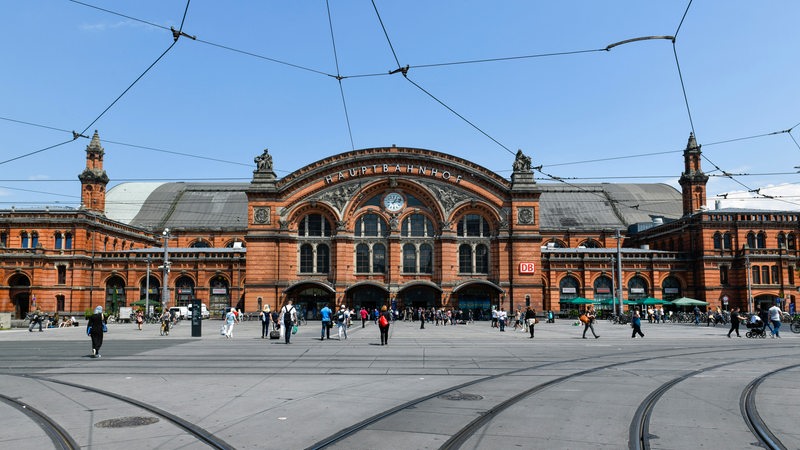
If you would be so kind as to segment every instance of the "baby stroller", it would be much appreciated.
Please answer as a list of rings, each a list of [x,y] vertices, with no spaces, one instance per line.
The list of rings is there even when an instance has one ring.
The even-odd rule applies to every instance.
[[[745,333],[747,338],[766,338],[765,324],[760,319],[755,322],[747,321],[746,326],[749,330]]]

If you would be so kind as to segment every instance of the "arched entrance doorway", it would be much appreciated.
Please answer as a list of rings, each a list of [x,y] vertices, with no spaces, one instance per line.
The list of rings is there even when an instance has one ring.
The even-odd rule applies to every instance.
[[[148,289],[148,281],[146,277],[142,278],[140,285],[140,304],[149,308],[147,312],[149,314],[153,312],[158,307],[160,311],[160,306],[161,300],[159,296],[160,288],[160,281],[152,275],[149,276],[149,292]]]
[[[770,294],[762,294],[754,297],[754,306],[759,308],[761,310],[769,309],[771,307],[777,303],[775,302],[780,300],[776,295]],[[782,307],[782,311],[784,309],[784,305],[778,305]]]
[[[10,290],[9,294],[11,299],[14,304],[15,311],[15,319],[24,319],[30,310],[30,289],[31,283],[28,277],[22,274],[15,274],[9,279],[9,283]]]
[[[194,296],[194,292],[195,282],[189,277],[184,275],[175,280],[175,286],[176,290],[175,295],[176,306],[188,306]]]
[[[226,308],[230,307],[229,286],[228,280],[219,275],[212,278],[209,283],[210,285],[209,312],[218,318],[222,318],[226,313]]]
[[[122,306],[126,306],[125,283],[121,277],[117,275],[112,275],[106,282],[105,313],[112,315],[117,315],[120,307]]]
[[[397,309],[403,309],[409,307],[416,311],[420,307],[425,309],[434,308],[439,308],[442,306],[441,297],[442,289],[433,283],[421,282],[413,282],[400,288],[397,294]]]
[[[455,308],[462,311],[466,318],[470,317],[474,320],[487,320],[491,318],[491,305],[497,305],[501,302],[499,296],[504,292],[501,288],[493,283],[482,280],[477,281],[472,281],[463,283],[453,289],[453,294],[456,298],[451,300],[451,304]]]
[[[385,287],[370,283],[365,283],[352,286],[346,292],[346,298],[345,302],[348,306],[358,311],[362,307],[366,308],[370,312],[384,305],[389,306],[389,292]]]
[[[333,288],[321,282],[302,282],[288,288],[284,291],[287,299],[291,299],[299,314],[307,320],[311,319],[316,320],[320,319],[320,311],[326,302],[332,310],[336,310],[336,303],[335,292]]]

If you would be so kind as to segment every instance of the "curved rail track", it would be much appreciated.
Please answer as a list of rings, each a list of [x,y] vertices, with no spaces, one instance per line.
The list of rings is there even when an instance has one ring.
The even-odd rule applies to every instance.
[[[765,448],[777,450],[785,450],[786,448],[782,442],[773,434],[762,419],[756,407],[755,400],[755,395],[758,388],[765,379],[779,372],[795,368],[800,367],[800,363],[784,367],[760,376],[749,383],[744,390],[740,398],[740,408],[749,428],[758,438],[760,442]]]
[[[65,430],[55,421],[37,409],[28,404],[13,398],[0,394],[0,400],[23,413],[33,420],[45,433],[50,438],[55,449],[74,450],[80,449],[80,445],[71,437],[69,433]]]

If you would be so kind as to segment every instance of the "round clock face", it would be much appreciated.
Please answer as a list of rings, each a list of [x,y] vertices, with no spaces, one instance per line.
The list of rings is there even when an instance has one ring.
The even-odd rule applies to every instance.
[[[383,202],[386,209],[391,212],[395,212],[399,211],[403,208],[405,201],[401,194],[394,192],[392,192],[387,194],[384,198]]]

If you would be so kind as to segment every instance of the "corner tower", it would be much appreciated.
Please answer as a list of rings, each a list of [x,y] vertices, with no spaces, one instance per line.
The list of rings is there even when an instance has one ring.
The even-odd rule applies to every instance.
[[[700,147],[697,143],[694,134],[690,133],[686,149],[683,154],[685,167],[684,171],[681,175],[679,182],[682,188],[682,193],[683,215],[689,215],[701,209],[706,206],[706,185],[709,177],[702,171],[700,159],[701,155]]]
[[[104,148],[100,145],[99,133],[95,130],[94,134],[89,144],[86,149],[86,166],[84,170],[78,177],[81,182],[81,209],[104,214],[105,208],[106,186],[109,181],[109,179],[103,167]]]

